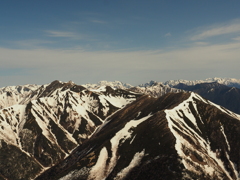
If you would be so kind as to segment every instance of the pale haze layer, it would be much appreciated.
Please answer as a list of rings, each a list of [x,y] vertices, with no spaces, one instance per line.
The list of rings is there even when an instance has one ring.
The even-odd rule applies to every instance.
[[[113,81],[117,80],[135,85],[147,82],[151,80],[160,81],[166,81],[172,79],[205,79],[209,77],[226,77],[240,79],[239,69],[240,61],[240,1],[159,1],[131,0],[113,1],[103,0],[81,1],[66,1],[60,0],[56,2],[43,0],[38,2],[29,0],[23,1],[12,0],[1,3],[0,10],[0,87],[12,85],[35,84],[44,84],[56,80],[67,81],[71,80],[78,84],[93,83],[103,80]]]

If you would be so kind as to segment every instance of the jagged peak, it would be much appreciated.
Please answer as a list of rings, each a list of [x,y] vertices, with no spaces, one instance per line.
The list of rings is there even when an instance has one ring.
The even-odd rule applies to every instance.
[[[104,81],[100,81],[96,84],[90,84],[90,83],[82,85],[83,86],[88,89],[94,90],[95,88],[95,90],[103,86],[109,86],[113,88],[114,89],[127,89],[134,86],[131,85],[126,83],[124,83],[120,81],[110,81],[102,80]]]
[[[155,85],[159,82],[152,80],[148,82],[147,83],[138,85],[140,87],[147,87]]]

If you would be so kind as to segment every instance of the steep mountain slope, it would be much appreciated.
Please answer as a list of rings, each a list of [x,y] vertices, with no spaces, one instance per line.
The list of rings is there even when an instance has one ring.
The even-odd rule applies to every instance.
[[[173,87],[180,89],[188,91],[192,91],[197,93],[203,97],[211,101],[228,109],[236,113],[240,114],[240,89],[234,87],[230,87],[214,82],[212,83],[207,83],[197,84],[193,86],[189,86],[181,83]]]
[[[46,168],[50,167],[58,162],[68,156],[75,147],[83,142],[90,137],[97,127],[102,124],[106,117],[140,97],[141,95],[119,89],[115,90],[110,87],[104,87],[95,91],[91,91],[81,86],[76,85],[72,82],[64,83],[55,81],[49,84],[41,86],[30,94],[19,104],[4,108],[0,110],[0,176],[9,179],[31,179]]]
[[[170,93],[156,99],[146,95],[140,98],[107,118],[104,123],[100,126],[91,137],[73,151],[70,156],[55,166],[41,174],[37,179],[59,179],[63,180],[70,179],[100,179],[187,179],[235,179],[239,178],[240,164],[240,157],[238,140],[240,137],[240,116],[233,113],[200,97],[200,96],[194,93]]]

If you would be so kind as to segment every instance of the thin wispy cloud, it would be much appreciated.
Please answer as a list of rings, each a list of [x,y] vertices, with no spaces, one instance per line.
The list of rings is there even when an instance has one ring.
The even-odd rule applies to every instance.
[[[4,67],[10,67],[14,66],[15,68],[20,66],[23,67],[35,67],[53,65],[59,62],[59,65],[67,63],[70,67],[75,67],[76,63],[91,67],[98,69],[101,67],[110,68],[116,67],[123,68],[127,68],[125,64],[129,64],[129,69],[135,70],[136,63],[145,64],[144,66],[139,66],[143,69],[156,69],[169,67],[186,67],[190,64],[185,64],[183,63],[191,62],[197,65],[204,63],[208,63],[218,61],[225,61],[226,64],[228,64],[230,60],[238,62],[240,55],[240,43],[227,43],[222,45],[208,45],[200,47],[196,45],[188,48],[183,48],[167,51],[162,49],[158,50],[140,51],[127,51],[123,52],[101,51],[90,52],[78,49],[74,50],[50,50],[46,49],[24,50],[18,50],[12,49],[0,48],[1,58],[2,59],[1,66]],[[20,60],[16,62],[16,57]]]
[[[100,24],[106,24],[108,22],[104,21],[95,19],[91,19],[90,22]]]
[[[36,39],[30,39],[28,40],[24,40],[14,41],[10,41],[9,44],[10,44],[18,48],[18,47],[21,48],[29,49],[45,47],[47,45],[51,45],[56,43],[53,41],[48,40]]]
[[[232,40],[239,41],[240,41],[240,36],[233,38],[232,39]]]
[[[82,36],[78,34],[73,32],[61,31],[55,31],[47,30],[45,31],[47,34],[47,36],[54,37],[69,38],[79,38]]]
[[[205,46],[209,44],[208,42],[204,42],[201,41],[193,43],[198,46]]]
[[[168,33],[167,34],[166,32],[165,37],[171,37],[172,36],[170,32]]]
[[[192,41],[201,40],[212,37],[216,36],[225,35],[231,34],[240,33],[240,21],[238,20],[232,22],[227,24],[217,25],[209,27],[208,27],[192,36],[191,39]]]

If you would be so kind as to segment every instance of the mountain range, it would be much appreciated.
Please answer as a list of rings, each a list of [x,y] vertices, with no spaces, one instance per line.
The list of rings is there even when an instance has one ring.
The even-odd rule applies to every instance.
[[[240,157],[239,150],[240,146],[238,142],[240,135],[239,97],[238,80],[213,78],[214,82],[198,81],[184,84],[179,81],[170,81],[163,83],[152,81],[143,85],[135,86],[124,84],[118,81],[112,82],[103,81],[97,84],[77,85],[71,81],[67,82],[56,81],[42,86],[36,85],[15,86],[0,88],[0,179],[59,179],[63,180],[70,179],[185,179],[240,179]]]
[[[88,83],[90,84],[84,84],[83,86],[89,89],[96,89],[102,86],[110,86],[116,88],[124,89],[128,89],[134,87],[147,87],[151,86],[155,84],[159,84],[166,85],[170,87],[176,86],[177,85],[181,83],[187,85],[192,86],[197,84],[206,83],[210,83],[215,82],[231,87],[235,87],[240,88],[240,79],[230,78],[220,78],[217,77],[213,78],[208,78],[204,80],[181,80],[183,79],[175,80],[170,80],[163,82],[154,81],[152,80],[146,83],[138,85],[137,86],[126,83],[123,83],[119,81],[112,81],[114,82],[108,81],[101,81],[96,84]]]
[[[170,93],[156,99],[145,95],[114,114],[105,120],[107,121],[100,126],[90,139],[74,150],[68,158],[40,175],[37,179],[59,179],[63,180],[68,179],[237,179],[239,176],[239,144],[236,142],[240,135],[240,117],[202,98],[194,93]]]
[[[0,110],[0,156],[1,161],[0,166],[0,174],[7,179],[31,179],[38,173],[62,160],[69,155],[74,148],[90,137],[97,127],[103,123],[104,119],[114,112],[135,100],[140,95],[119,89],[115,90],[110,87],[106,87],[96,91],[90,91],[83,87],[74,84],[70,82],[64,83],[55,81],[49,84],[41,86],[34,91],[25,94],[25,98],[21,99],[20,103]],[[12,93],[8,97],[15,97],[16,93]]]

